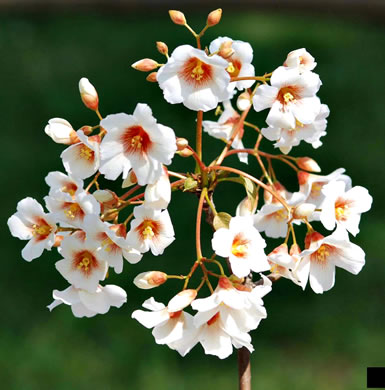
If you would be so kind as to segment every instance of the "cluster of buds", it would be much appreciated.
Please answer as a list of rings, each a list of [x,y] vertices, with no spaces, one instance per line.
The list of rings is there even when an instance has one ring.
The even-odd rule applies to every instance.
[[[357,236],[361,214],[371,209],[372,198],[364,187],[354,186],[342,167],[327,175],[320,175],[320,166],[312,158],[288,156],[290,151],[303,140],[318,149],[326,130],[329,109],[316,95],[321,85],[320,77],[313,71],[317,62],[304,48],[290,52],[282,65],[272,72],[256,76],[253,64],[253,49],[249,43],[221,36],[210,43],[207,50],[201,50],[201,39],[206,31],[220,22],[222,11],[218,9],[209,14],[204,28],[198,34],[191,28],[182,12],[170,11],[171,21],[191,31],[197,47],[185,44],[175,48],[170,55],[166,43],[156,42],[157,52],[167,57],[165,65],[149,58],[136,61],[132,68],[149,73],[147,80],[157,83],[169,104],[181,104],[197,113],[195,149],[190,146],[187,133],[177,138],[173,129],[157,122],[148,104],[137,104],[132,114],[120,113],[101,116],[99,109],[99,96],[88,79],[80,79],[79,86],[82,102],[98,116],[98,122],[75,131],[69,122],[60,118],[50,119],[44,131],[57,143],[68,145],[61,155],[65,172],[50,172],[45,178],[50,191],[44,199],[48,214],[35,199],[25,198],[17,204],[17,212],[7,220],[12,235],[28,242],[22,251],[22,257],[28,261],[38,258],[45,249],[57,248],[62,259],[56,262],[56,269],[70,284],[64,291],[54,290],[50,310],[63,303],[70,306],[75,317],[90,317],[107,312],[111,306],[120,307],[126,300],[126,291],[115,285],[100,285],[110,274],[110,268],[121,274],[125,260],[133,266],[141,261],[146,251],[160,256],[176,238],[168,209],[173,190],[194,193],[198,198],[196,225],[196,257],[184,257],[188,263],[186,274],[172,275],[156,270],[139,273],[133,281],[138,288],[150,289],[173,282],[181,283],[166,306],[151,297],[143,303],[144,310],[135,310],[131,316],[152,331],[156,344],[164,344],[185,356],[196,344],[201,343],[205,353],[224,358],[243,346],[253,352],[250,334],[267,315],[262,298],[272,290],[272,283],[284,277],[304,289],[308,283],[315,293],[322,293],[334,287],[336,266],[357,275],[365,264],[365,252],[349,240],[349,234]],[[237,207],[234,215],[215,209],[215,191],[224,181],[244,186],[246,198],[236,200]],[[297,174],[299,190],[291,194],[277,178],[276,163],[289,165]],[[206,163],[203,157],[202,132],[222,141],[225,145],[214,161]],[[203,254],[201,247],[201,225],[203,212],[213,230],[211,254]],[[251,157],[256,159],[261,171],[249,173],[223,164],[233,154],[246,165]],[[268,108],[267,127],[262,128],[245,120],[251,108],[258,112]],[[194,161],[190,172],[175,172],[168,169],[175,155]],[[261,143],[272,141],[281,153],[273,154],[261,151]],[[108,189],[108,181],[120,180],[124,189],[120,195]],[[256,136],[254,145],[245,148],[243,138],[247,130]],[[295,229],[307,229],[304,243],[297,242]],[[203,120],[203,113],[214,109],[218,120]],[[266,239],[274,240],[274,250],[266,255]],[[324,236],[313,227],[317,223],[328,233]]]

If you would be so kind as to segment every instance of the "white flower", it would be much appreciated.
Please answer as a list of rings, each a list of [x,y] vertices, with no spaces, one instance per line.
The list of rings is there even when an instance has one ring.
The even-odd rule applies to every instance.
[[[25,260],[30,261],[41,256],[42,252],[46,249],[50,250],[54,243],[55,239],[56,225],[54,217],[50,214],[46,214],[40,204],[33,198],[28,197],[17,203],[17,212],[8,219],[8,226],[13,236],[23,240],[29,240],[29,241],[22,251],[22,256]]]
[[[322,191],[325,196],[325,199],[322,204],[322,210],[320,213],[320,220],[326,229],[333,230],[336,224],[339,227],[343,227],[356,237],[359,231],[359,225],[361,213],[366,212],[371,208],[372,198],[364,187],[356,186],[345,192],[346,183],[342,181],[335,181],[323,186]]]
[[[296,268],[295,273],[305,288],[308,278],[311,287],[315,293],[322,293],[329,290],[334,286],[335,280],[335,267],[340,267],[355,275],[360,272],[365,263],[365,253],[360,247],[350,242],[347,233],[342,229],[337,229],[332,235],[325,237],[316,231],[308,234],[305,239],[306,249],[300,253],[301,260]]]
[[[168,173],[166,168],[164,168],[163,173],[157,181],[153,184],[149,184],[146,186],[145,193],[144,197],[146,206],[156,209],[166,209],[171,201],[171,187],[169,178]]]
[[[64,193],[68,194],[68,198],[69,200],[73,199],[75,195],[83,191],[83,180],[73,178],[58,171],[53,171],[55,172],[51,172],[46,176],[45,181],[50,188],[49,196],[55,196],[56,193]]]
[[[87,215],[84,219],[83,229],[86,231],[87,239],[95,241],[97,246],[99,247],[98,256],[109,264],[109,266],[113,267],[116,273],[121,273],[123,269],[123,256],[130,264],[135,264],[141,260],[142,256],[138,251],[128,246],[125,239],[126,237],[126,229],[124,224],[112,225],[101,221],[97,215]]]
[[[75,143],[79,141],[78,137],[75,131],[72,127],[70,123],[64,119],[60,118],[53,118],[48,121],[48,125],[46,126],[44,130],[47,135],[52,138],[53,141],[60,144],[65,144],[69,145]]]
[[[74,195],[74,197],[70,200],[68,193],[62,193],[58,192],[51,196],[47,196],[43,199],[45,200],[47,209],[54,214],[55,218],[60,221],[71,226],[82,228],[84,219],[87,214],[94,214],[99,215],[100,211],[100,205],[93,196],[84,191]]]
[[[231,93],[228,89],[230,81],[230,77],[226,70],[229,64],[226,60],[217,55],[209,56],[202,50],[196,49],[189,45],[183,45],[176,48],[173,52],[166,65],[162,66],[157,73],[157,80],[167,102],[173,104],[182,103],[188,108],[195,111],[208,111],[216,108],[218,103],[231,98]]]
[[[198,336],[206,354],[211,354],[217,356],[222,359],[228,357],[232,352],[232,345],[236,348],[246,347],[252,352],[251,338],[248,332],[253,329],[257,328],[261,320],[267,316],[263,303],[261,298],[271,290],[271,282],[266,278],[264,278],[264,285],[255,287],[252,291],[246,288],[242,291],[235,288],[227,278],[223,277],[219,281],[217,288],[211,296],[193,301],[191,305],[198,312],[194,317],[194,324],[199,330]]]
[[[266,120],[270,127],[294,129],[297,121],[303,124],[308,124],[312,123],[320,112],[321,104],[319,98],[315,96],[319,88],[321,83],[318,75],[310,71],[301,74],[298,69],[288,68],[281,66],[274,71],[271,77],[271,86],[265,85],[259,86],[254,96],[253,101],[254,109],[258,112],[270,107],[271,108]]]
[[[62,291],[54,290],[53,295],[54,301],[47,307],[51,311],[59,305],[63,303],[70,306],[74,316],[79,318],[86,317],[92,317],[98,314],[104,314],[108,312],[111,306],[119,308],[127,301],[127,294],[123,289],[115,285],[108,285],[104,286],[99,285],[94,293],[71,286]]]
[[[157,123],[149,106],[145,104],[138,104],[132,116],[124,113],[110,115],[101,121],[101,125],[107,132],[101,144],[101,160],[100,172],[104,174],[107,179],[115,181],[122,172],[125,180],[132,168],[137,178],[139,185],[153,184],[161,177],[163,170],[163,164],[169,165],[177,149],[175,135],[172,129]]]
[[[347,175],[343,175],[346,169],[340,168],[325,176],[313,174],[302,171],[298,172],[298,179],[300,186],[300,192],[304,195],[305,199],[304,202],[309,203],[313,203],[318,209],[322,204],[325,198],[325,196],[322,191],[323,186],[333,181],[344,181],[346,184],[346,189],[351,189],[351,179]],[[316,215],[316,213],[313,213],[313,219]]]
[[[177,350],[183,357],[195,346],[198,341],[197,336],[197,330],[193,324],[193,317],[182,309],[190,304],[191,300],[187,299],[178,307],[178,311],[174,312],[170,311],[164,304],[157,302],[152,297],[143,303],[143,307],[151,311],[136,310],[132,313],[132,317],[149,329],[153,328],[153,335],[157,344],[166,344],[172,349]]]
[[[310,71],[314,69],[317,64],[314,59],[314,58],[311,54],[307,52],[305,48],[301,48],[290,52],[287,57],[283,65],[290,68],[297,68],[301,73],[306,71]]]
[[[246,276],[252,271],[257,272],[265,271],[270,269],[263,249],[267,245],[259,233],[253,226],[253,220],[249,217],[233,217],[230,221],[229,228],[219,228],[214,234],[212,241],[212,246],[216,254],[223,257],[228,257],[231,265],[232,271],[239,278]]]
[[[219,118],[217,122],[213,121],[203,121],[203,130],[213,137],[218,139],[222,139],[226,141],[230,140],[232,136],[234,131],[238,124],[240,119],[240,116],[233,108],[230,101],[225,101],[223,105],[225,109]],[[240,129],[231,146],[236,149],[243,149],[242,137],[244,132],[243,123]],[[238,153],[238,156],[241,162],[248,163],[248,153]]]
[[[61,153],[61,157],[63,161],[63,164],[68,174],[75,178],[82,179],[88,178],[98,171],[100,163],[99,149],[100,141],[100,137],[97,135],[89,137],[85,136],[82,130],[78,130],[77,134],[81,142],[70,146]]]
[[[268,139],[272,141],[279,141],[274,144],[275,147],[280,149],[285,154],[289,153],[293,146],[298,146],[302,140],[310,144],[315,148],[321,147],[322,143],[320,140],[321,137],[326,135],[327,120],[326,119],[330,112],[328,106],[322,103],[321,106],[320,111],[311,124],[303,124],[296,120],[294,128],[282,128],[270,127],[261,129],[262,134]]]
[[[86,290],[90,292],[97,292],[99,281],[104,280],[107,273],[108,267],[108,263],[101,259],[97,244],[91,240],[82,240],[75,236],[68,236],[70,237],[65,237],[61,243],[61,249],[60,253],[64,258],[55,263],[56,268],[63,277],[77,288]]]
[[[275,201],[275,202],[264,204],[254,217],[254,225],[257,230],[261,232],[264,231],[267,236],[272,238],[285,237],[286,236],[288,227],[287,222],[290,220],[291,216],[285,207],[280,203]],[[299,204],[304,201],[304,194],[297,192],[292,194],[286,202],[290,206],[295,206]],[[294,221],[294,223],[301,223],[298,221]]]
[[[154,256],[163,254],[165,248],[175,240],[174,231],[169,214],[167,210],[162,211],[149,208],[144,205],[134,207],[134,215],[135,219],[131,222],[130,230],[127,234],[127,244],[142,253],[151,250]]]
[[[209,47],[210,53],[217,53],[221,56],[221,47],[226,46],[226,48],[231,48],[233,53],[230,57],[225,58],[228,62],[227,71],[231,77],[251,77],[255,76],[255,72],[254,67],[251,63],[253,59],[253,49],[249,43],[237,40],[233,40],[227,37],[220,37],[211,42]],[[255,80],[244,80],[230,83],[230,88],[231,92],[235,88],[242,90],[246,88],[250,88],[255,82]]]

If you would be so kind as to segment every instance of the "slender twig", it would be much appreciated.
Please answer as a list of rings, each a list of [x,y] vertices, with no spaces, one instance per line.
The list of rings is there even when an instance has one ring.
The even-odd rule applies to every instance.
[[[202,162],[202,127],[203,115],[203,111],[198,111],[197,116],[196,135],[196,148],[198,157]]]
[[[251,371],[250,358],[250,354],[249,350],[245,347],[241,347],[243,348],[238,349],[238,363],[239,385],[239,390],[251,390]]]

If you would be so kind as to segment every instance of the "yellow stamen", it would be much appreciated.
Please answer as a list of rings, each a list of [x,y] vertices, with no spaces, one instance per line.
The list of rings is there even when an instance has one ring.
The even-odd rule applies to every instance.
[[[139,135],[134,136],[131,140],[131,146],[135,148],[140,149],[142,146],[143,138]]]
[[[231,75],[234,71],[235,73],[236,68],[234,66],[232,62],[229,62],[229,64],[227,68],[226,67],[227,73],[228,71]]]
[[[88,271],[89,270],[89,266],[91,262],[90,258],[90,254],[86,253],[79,264],[78,264],[77,268],[81,270],[83,268],[84,271]]]
[[[321,263],[325,263],[327,259],[327,258],[330,254],[329,250],[328,250],[327,246],[323,245],[321,245],[321,246],[314,254],[316,258],[317,262]]]
[[[83,145],[80,151],[80,157],[84,159],[89,160],[93,158],[93,152],[90,148],[85,145]]]
[[[33,230],[32,234],[35,235],[39,235],[46,236],[50,234],[51,230],[52,230],[50,226],[46,224],[42,225],[33,224]]]
[[[295,100],[294,96],[289,92],[286,92],[283,96],[283,98],[286,104],[287,103],[288,103]]]
[[[64,211],[65,216],[70,219],[72,219],[72,220],[76,218],[76,216],[79,212],[81,210],[79,205],[77,203],[73,203],[68,209]]]
[[[199,60],[197,60],[197,64],[196,65],[192,71],[191,73],[191,77],[198,81],[202,79],[204,74],[204,71],[202,67],[202,62]]]
[[[282,221],[286,220],[288,216],[287,212],[288,211],[284,209],[280,209],[274,213],[274,216],[277,221]]]

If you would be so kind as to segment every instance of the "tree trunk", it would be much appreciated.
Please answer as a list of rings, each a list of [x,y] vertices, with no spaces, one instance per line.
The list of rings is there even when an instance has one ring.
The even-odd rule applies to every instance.
[[[239,384],[239,390],[251,390],[251,374],[250,357],[250,353],[248,349],[244,347],[243,347],[239,349],[238,350],[238,362]]]

